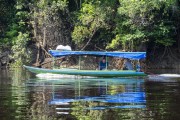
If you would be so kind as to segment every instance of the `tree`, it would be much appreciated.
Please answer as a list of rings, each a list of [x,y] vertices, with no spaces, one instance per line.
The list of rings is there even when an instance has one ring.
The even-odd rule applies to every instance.
[[[116,48],[118,44],[119,45],[122,45],[124,50],[128,50],[132,51],[136,50],[136,45],[137,47],[139,43],[148,41],[152,41],[159,44],[166,46],[172,46],[174,42],[173,37],[174,25],[170,19],[170,13],[168,13],[168,11],[174,3],[174,1],[169,0],[165,1],[153,0],[150,1],[146,0],[140,0],[142,1],[136,0],[119,0],[120,4],[118,11],[119,16],[117,17],[116,22],[117,23],[115,31],[114,31],[116,35],[111,44],[109,44],[108,48]]]
[[[39,1],[35,1],[30,3],[29,7],[31,12],[31,19],[30,23],[32,27],[32,28],[33,41],[35,41],[37,50],[36,59],[35,63],[40,63],[44,61],[44,59],[50,56],[47,51],[49,50],[47,49],[55,49],[55,47],[59,44],[67,45],[68,43],[70,46],[71,42],[70,35],[71,30],[71,26],[69,18],[68,4],[67,0],[52,0],[54,1],[48,0],[41,0]]]
[[[114,0],[113,1],[113,3],[109,2],[108,0],[104,1],[99,0],[99,1],[94,2],[92,1],[84,2],[82,5],[82,7],[79,14],[77,14],[77,19],[74,21],[76,22],[75,25],[74,30],[72,34],[72,39],[76,44],[78,48],[79,49],[83,50],[88,46],[92,46],[93,48],[95,47],[91,44],[101,40],[100,36],[101,37],[105,37],[104,35],[102,36],[102,32],[106,32],[110,29],[110,25],[109,25],[111,13],[113,12],[112,6],[115,4]],[[106,46],[106,44],[107,40],[104,40],[101,42],[102,46],[100,47],[105,48]],[[107,4],[110,3],[112,4]],[[104,45],[103,43],[104,41]]]
[[[11,40],[9,39],[8,38],[6,34],[6,32],[8,32],[11,28],[10,23],[11,25],[14,20],[15,14],[15,9],[14,4],[15,6],[15,0],[1,0],[0,3],[0,45],[2,44],[4,45],[10,42],[11,44]],[[15,27],[14,25],[13,27]]]

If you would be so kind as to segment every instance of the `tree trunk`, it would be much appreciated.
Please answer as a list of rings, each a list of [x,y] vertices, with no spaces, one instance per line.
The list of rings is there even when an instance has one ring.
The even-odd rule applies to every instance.
[[[38,50],[37,53],[35,66],[39,66],[39,62],[40,52],[40,45],[39,42],[37,46]]]
[[[178,30],[178,34],[177,37],[178,35],[177,39],[178,47],[178,51],[180,54],[180,30]]]
[[[46,46],[46,27],[44,27],[43,30],[44,30],[43,35],[43,48],[47,47]]]

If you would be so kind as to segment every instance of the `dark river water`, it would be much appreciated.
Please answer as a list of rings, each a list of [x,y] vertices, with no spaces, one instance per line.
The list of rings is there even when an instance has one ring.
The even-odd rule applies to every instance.
[[[45,74],[33,75],[23,69],[16,69],[14,70],[0,70],[0,120],[176,120],[180,119],[180,74],[169,74],[171,73],[162,74],[150,75],[144,78],[137,78],[139,77],[131,78],[84,78],[74,77],[55,75],[49,75]]]

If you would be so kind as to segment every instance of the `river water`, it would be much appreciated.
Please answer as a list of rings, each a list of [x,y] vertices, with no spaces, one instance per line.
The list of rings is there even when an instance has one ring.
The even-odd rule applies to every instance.
[[[3,120],[178,120],[180,117],[180,74],[170,74],[172,73],[164,74],[150,75],[144,78],[137,78],[139,77],[131,78],[86,78],[74,77],[55,75],[49,75],[45,74],[33,75],[23,69],[17,69],[13,70],[0,70],[0,119]]]

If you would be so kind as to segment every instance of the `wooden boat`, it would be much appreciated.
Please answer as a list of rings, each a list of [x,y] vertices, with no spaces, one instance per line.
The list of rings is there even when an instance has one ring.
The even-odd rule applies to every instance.
[[[32,72],[37,74],[42,73],[62,74],[67,75],[74,75],[85,76],[102,77],[121,77],[138,76],[145,76],[147,75],[143,72],[141,72],[133,70],[107,70],[109,69],[101,70],[90,70],[72,69],[68,68],[56,69],[49,69],[41,68],[26,66],[24,65],[25,68]],[[146,53],[144,52],[105,52],[87,51],[66,51],[50,50],[49,53],[54,57],[60,57],[74,55],[80,55],[78,56],[85,55],[103,56],[110,57],[115,57],[126,58],[131,59],[138,60],[142,59],[146,57]]]

